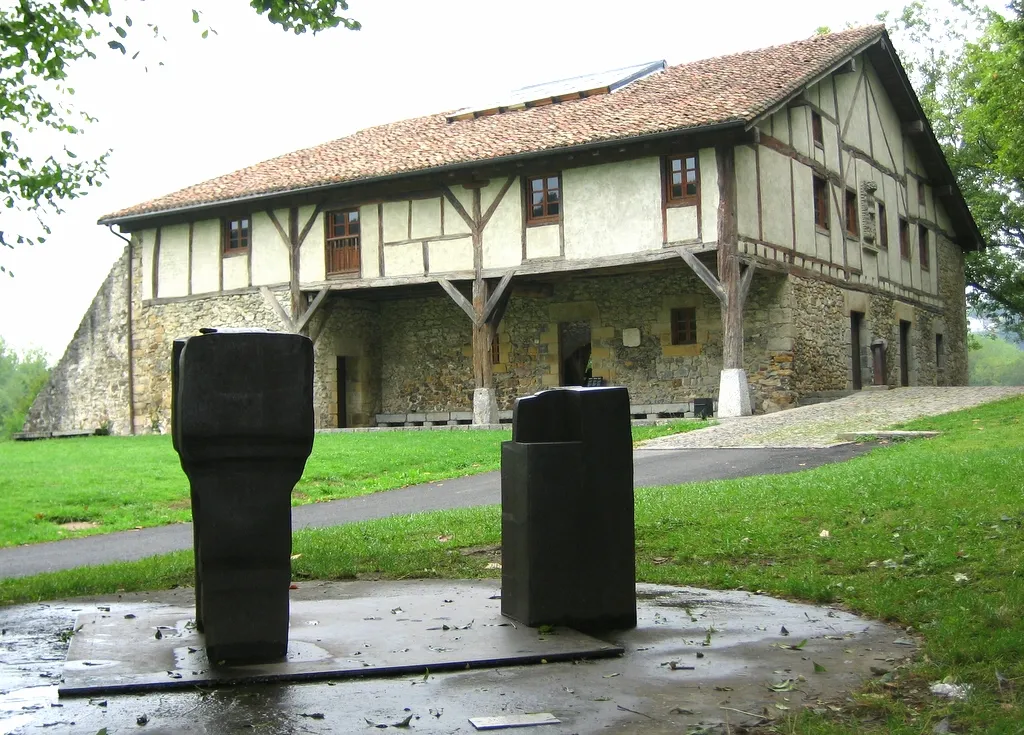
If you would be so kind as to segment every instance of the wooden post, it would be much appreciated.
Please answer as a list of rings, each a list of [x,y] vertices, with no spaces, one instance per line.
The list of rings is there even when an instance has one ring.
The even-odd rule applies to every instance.
[[[741,283],[737,233],[735,168],[733,146],[716,146],[716,154],[719,190],[718,227],[718,279],[725,296],[721,304],[723,331],[723,369],[743,369],[743,297]]]
[[[298,321],[302,312],[301,297],[299,278],[299,250],[301,242],[299,236],[299,212],[298,207],[290,207],[289,212],[288,230],[289,260],[290,312],[293,323]]]
[[[492,368],[490,359],[491,327],[485,320],[485,309],[489,294],[489,288],[482,275],[483,266],[482,237],[483,232],[481,188],[473,188],[472,217],[474,224],[472,231],[472,239],[474,263],[473,301],[472,301],[474,313],[472,339],[475,388],[491,388],[492,378]]]

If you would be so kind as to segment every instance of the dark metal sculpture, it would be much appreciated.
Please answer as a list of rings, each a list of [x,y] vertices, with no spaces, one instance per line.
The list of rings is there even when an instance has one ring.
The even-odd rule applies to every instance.
[[[636,627],[633,467],[628,391],[621,387],[604,388],[559,388],[518,399],[514,408],[512,441],[502,444],[501,481],[502,509],[502,613],[528,625],[559,624],[590,632]]]
[[[191,485],[196,581],[196,615],[198,628],[204,633],[208,657],[212,664],[269,662],[286,656],[288,635],[291,538],[291,492],[301,476],[313,443],[312,379],[313,373],[313,344],[303,335],[237,330],[204,330],[202,335],[174,341],[172,368],[172,440]]]

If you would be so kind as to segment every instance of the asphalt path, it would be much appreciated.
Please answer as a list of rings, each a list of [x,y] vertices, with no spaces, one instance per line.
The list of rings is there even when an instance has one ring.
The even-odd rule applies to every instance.
[[[635,450],[634,455],[634,485],[638,488],[762,475],[795,472],[849,459],[873,448],[874,444],[860,443],[821,448]],[[367,520],[422,512],[498,504],[500,500],[500,476],[497,471],[357,497],[295,507],[291,510],[293,529],[320,528]],[[0,549],[0,578],[12,578],[85,566],[137,560],[153,555],[192,548],[192,524],[176,524],[129,531]]]

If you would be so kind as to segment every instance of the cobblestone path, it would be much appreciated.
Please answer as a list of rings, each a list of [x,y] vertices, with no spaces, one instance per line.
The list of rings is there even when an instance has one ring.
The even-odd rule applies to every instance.
[[[916,387],[877,391],[865,391],[834,401],[757,416],[722,420],[719,425],[697,431],[654,439],[643,444],[644,449],[717,448],[724,447],[822,447],[841,443],[836,436],[847,432],[879,430],[923,416],[942,414],[1009,397],[1024,394],[1024,386],[1012,387]]]

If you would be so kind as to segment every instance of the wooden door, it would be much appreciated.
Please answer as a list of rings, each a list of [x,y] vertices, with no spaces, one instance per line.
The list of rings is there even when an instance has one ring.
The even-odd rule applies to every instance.
[[[347,428],[347,406],[346,385],[347,381],[346,358],[339,356],[337,359],[337,386],[338,404],[337,408],[338,422],[338,428]]]
[[[900,320],[900,384],[905,387],[909,385],[909,363],[910,341],[910,332],[911,322]]]
[[[860,312],[851,311],[850,316],[851,344],[852,386],[854,390],[859,390],[863,388],[862,379],[862,362],[861,331],[864,314]]]

